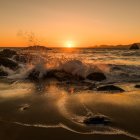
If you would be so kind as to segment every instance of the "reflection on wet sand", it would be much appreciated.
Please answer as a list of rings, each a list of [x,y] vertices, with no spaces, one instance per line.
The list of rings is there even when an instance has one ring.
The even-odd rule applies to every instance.
[[[128,139],[139,139],[139,132],[140,128],[139,125],[140,108],[139,110],[140,103],[140,99],[139,90],[117,94],[97,93],[90,91],[83,91],[71,94],[66,91],[65,88],[60,88],[54,84],[50,86],[39,86],[38,84],[38,88],[36,88],[37,82],[36,84],[25,82],[21,82],[10,85],[4,82],[1,86],[0,100],[0,116],[1,124],[5,126],[9,124],[9,127],[16,130],[17,128],[24,127],[30,127],[25,129],[29,129],[33,127],[40,129],[47,128],[45,131],[52,131],[48,130],[53,128],[57,130],[59,127],[60,131],[65,131],[60,129],[61,128],[65,129],[74,133],[82,134],[91,135],[96,138],[96,134],[109,135],[117,135],[122,138],[122,135]],[[103,124],[99,125],[86,126],[83,122],[84,118],[95,115],[104,115],[111,119],[111,123],[107,126]],[[36,130],[32,129],[33,134]],[[68,133],[67,131],[63,133]],[[73,135],[71,133],[71,138]]]

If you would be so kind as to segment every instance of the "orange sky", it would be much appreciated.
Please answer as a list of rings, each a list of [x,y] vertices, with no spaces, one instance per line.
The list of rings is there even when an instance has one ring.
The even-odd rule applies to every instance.
[[[140,0],[0,0],[0,46],[26,46],[30,45],[29,40],[27,36],[33,32],[38,41],[39,39],[40,45],[52,47],[64,47],[68,41],[72,41],[75,47],[84,47],[105,44],[127,44],[136,42],[140,42],[140,10],[139,6],[140,4]]]

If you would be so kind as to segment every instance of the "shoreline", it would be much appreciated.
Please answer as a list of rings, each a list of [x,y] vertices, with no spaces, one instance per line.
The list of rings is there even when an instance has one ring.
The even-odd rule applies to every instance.
[[[73,133],[69,131],[62,128],[46,128],[48,129],[42,128],[26,127],[17,125],[15,124],[11,124],[0,122],[0,136],[1,140],[20,140],[31,139],[35,140],[46,139],[58,139],[56,140],[62,139],[60,140],[69,139],[67,140],[75,139],[86,140],[84,139],[93,140],[91,139],[98,140],[106,140],[104,139],[111,140],[125,140],[136,140],[135,138],[131,138],[127,136],[123,135],[97,135],[99,134],[89,135],[79,134]]]

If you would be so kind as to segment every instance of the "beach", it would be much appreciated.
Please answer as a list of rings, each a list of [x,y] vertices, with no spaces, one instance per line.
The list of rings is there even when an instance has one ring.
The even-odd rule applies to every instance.
[[[14,56],[12,59],[20,65],[16,70],[14,70],[1,66],[2,70],[8,73],[8,75],[0,78],[0,137],[4,140],[32,139],[36,140],[41,139],[105,139],[127,140],[140,139],[140,119],[139,121],[140,111],[139,107],[140,105],[140,90],[135,86],[140,84],[139,61],[139,51],[121,50],[114,50],[106,49],[108,50],[81,49],[70,52],[55,49],[47,50],[46,52],[40,51],[39,55],[33,50],[23,51],[17,50],[19,56],[23,55],[28,53],[29,57],[27,62],[17,61]],[[110,52],[112,54],[111,59],[109,56]],[[91,75],[93,72],[95,75]],[[89,121],[88,124],[85,122]]]

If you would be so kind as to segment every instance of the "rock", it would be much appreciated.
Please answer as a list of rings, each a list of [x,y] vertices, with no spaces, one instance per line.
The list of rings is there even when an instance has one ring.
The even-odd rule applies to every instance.
[[[102,91],[115,92],[124,92],[124,90],[119,87],[112,85],[108,85],[106,86],[102,86],[97,88],[97,91]]]
[[[122,70],[122,68],[118,66],[114,66],[113,68],[112,66],[112,70],[120,70],[118,71]]]
[[[12,56],[17,55],[16,51],[9,49],[4,49],[4,50],[0,52],[0,56],[5,57],[11,58]]]
[[[106,77],[103,73],[99,72],[96,72],[89,74],[86,78],[90,80],[97,81],[101,81],[106,80]]]
[[[96,89],[96,85],[95,84],[91,84],[88,88],[88,90],[92,90]]]
[[[140,85],[135,85],[135,88],[140,88]]]
[[[136,43],[134,44],[130,47],[130,50],[135,50],[139,49],[138,43],[137,45]]]
[[[70,74],[60,71],[56,72],[55,71],[54,76],[55,78],[60,81],[66,81],[71,79],[72,77]]]
[[[27,79],[33,80],[33,81],[41,79],[55,79],[61,82],[65,82],[68,81],[69,82],[82,80],[82,78],[78,76],[75,76],[66,72],[57,70],[52,70],[45,73],[40,77],[40,71],[34,69],[34,70],[31,71]]]
[[[45,51],[52,50],[52,49],[45,46],[35,45],[34,46],[30,46],[23,49],[25,50],[29,50],[34,51],[32,50]]]
[[[17,55],[14,57],[14,61],[15,60],[22,63],[27,63],[27,56],[21,55]]]
[[[89,125],[109,125],[107,124],[111,123],[110,119],[102,115],[97,115],[95,116],[86,118],[83,122],[84,124]]]
[[[39,76],[40,72],[38,71],[32,70],[34,71],[29,72],[31,73],[29,74],[27,79],[34,81],[39,80]]]
[[[41,79],[45,79],[46,75],[47,74],[43,74],[39,71],[34,69],[29,73],[27,80],[28,79],[32,81],[37,81]]]
[[[30,107],[30,105],[28,104],[25,104],[21,105],[22,106],[18,109],[21,111],[25,111],[29,109]]]
[[[7,76],[8,76],[8,73],[0,69],[0,77]]]
[[[7,67],[13,70],[16,70],[18,68],[18,64],[15,62],[7,58],[1,57],[0,58],[0,65],[5,66],[3,67]]]
[[[82,80],[84,79],[79,76],[75,76],[64,71],[61,71],[55,70],[53,71],[49,71],[46,76],[46,78],[53,78],[57,79],[57,80],[62,82],[63,81],[75,81]]]

